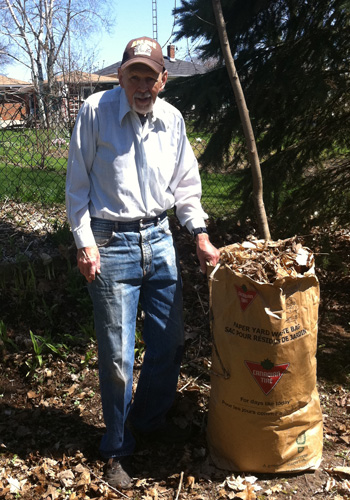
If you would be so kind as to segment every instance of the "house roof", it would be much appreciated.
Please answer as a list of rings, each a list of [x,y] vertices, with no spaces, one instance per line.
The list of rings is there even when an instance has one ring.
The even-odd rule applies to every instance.
[[[31,83],[19,80],[13,78],[9,78],[3,75],[0,75],[0,87],[19,87],[27,85],[31,85]]]
[[[167,57],[164,57],[165,67],[169,74],[169,78],[182,77],[191,76],[195,74],[203,74],[208,70],[204,66],[200,64],[193,61],[177,60],[179,59],[172,60]]]
[[[55,76],[55,80],[59,82],[62,81],[68,82],[69,81],[73,83],[119,83],[118,78],[113,76],[107,76],[100,74],[94,73],[90,73],[79,71],[74,71],[67,74],[62,74]]]
[[[60,74],[55,76],[55,81],[57,82],[79,84],[83,85],[100,84],[119,84],[119,79],[115,77],[106,76],[102,76],[94,73],[90,73],[79,71],[75,71],[65,74]],[[28,84],[31,85],[21,89],[21,93],[26,93],[33,92],[34,88],[33,84]],[[47,85],[47,80],[45,80],[43,85]]]
[[[165,67],[169,74],[169,78],[173,78],[191,76],[195,74],[202,74],[207,71],[205,67],[193,61],[186,61],[177,59],[171,60],[168,56],[164,56],[164,61]],[[120,61],[95,72],[96,74],[101,75],[117,76],[121,61]]]

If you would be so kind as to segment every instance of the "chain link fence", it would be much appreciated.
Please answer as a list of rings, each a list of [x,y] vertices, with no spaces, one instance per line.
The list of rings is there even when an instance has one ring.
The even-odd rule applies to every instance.
[[[14,235],[20,231],[21,235],[34,233],[44,238],[65,226],[66,222],[64,199],[66,170],[70,137],[76,116],[84,96],[77,94],[68,98],[47,96],[40,102],[33,90],[27,88],[16,92],[4,91],[0,92],[0,251],[6,241],[13,239],[18,242]],[[235,180],[233,175],[207,171],[201,171],[203,190],[202,203],[209,216],[215,218],[230,215],[233,211],[230,195]],[[206,145],[206,138],[191,132],[189,138],[196,156],[199,158]]]

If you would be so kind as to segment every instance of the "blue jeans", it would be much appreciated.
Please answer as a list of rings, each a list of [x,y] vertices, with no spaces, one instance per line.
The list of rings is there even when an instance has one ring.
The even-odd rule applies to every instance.
[[[96,242],[99,247],[101,260],[101,273],[88,287],[93,302],[95,326],[98,344],[100,387],[106,432],[101,441],[100,452],[105,458],[126,456],[132,454],[135,443],[127,421],[138,431],[151,432],[162,425],[175,397],[184,341],[182,297],[182,286],[177,255],[167,219],[140,227],[133,222],[120,224],[107,220],[94,218],[91,223]],[[145,314],[143,337],[146,348],[137,388],[132,403],[132,393],[136,319],[139,302]]]

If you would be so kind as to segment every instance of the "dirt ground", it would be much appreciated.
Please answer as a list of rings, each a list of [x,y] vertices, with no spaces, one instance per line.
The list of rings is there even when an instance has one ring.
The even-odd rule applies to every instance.
[[[135,481],[131,491],[117,492],[103,482],[103,462],[98,453],[99,442],[104,430],[98,381],[96,342],[92,339],[68,343],[56,348],[57,352],[51,349],[47,340],[46,351],[35,353],[29,331],[46,338],[49,319],[52,330],[69,333],[71,340],[82,321],[82,301],[74,303],[71,281],[68,287],[68,276],[74,269],[67,270],[67,248],[61,248],[62,257],[35,278],[36,295],[40,295],[40,303],[23,291],[30,282],[28,272],[20,281],[17,275],[3,280],[0,295],[0,312],[2,321],[0,343],[0,499],[28,499],[59,500],[121,498],[153,500],[184,499],[195,500],[240,499],[350,499],[350,397],[349,393],[350,381],[350,235],[343,230],[331,238],[323,234],[310,235],[305,243],[316,253],[317,271],[321,286],[321,304],[319,313],[318,362],[318,387],[324,419],[324,438],[323,459],[318,470],[294,474],[266,475],[218,470],[213,464],[208,451],[205,435],[210,387],[211,338],[209,328],[209,309],[207,280],[199,271],[192,238],[173,222],[183,272],[185,325],[187,340],[176,400],[171,415],[176,424],[190,432],[187,444],[162,445],[154,443],[138,447],[134,459]],[[241,239],[245,236],[238,227],[230,227],[226,221],[218,221],[211,228],[212,240],[219,247]],[[135,380],[142,360],[142,346],[138,346]],[[28,246],[26,239],[34,236],[20,234],[19,245]]]

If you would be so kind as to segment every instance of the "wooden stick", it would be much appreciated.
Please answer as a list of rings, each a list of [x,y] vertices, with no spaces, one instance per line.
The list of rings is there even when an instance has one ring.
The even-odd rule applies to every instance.
[[[179,485],[177,493],[175,500],[178,500],[180,492],[182,487],[184,472],[181,472]]]
[[[113,487],[108,483],[95,474],[90,468],[89,471],[96,479],[97,479],[102,483],[108,487],[113,491],[119,494],[123,497],[128,499],[130,498],[117,489]]]

